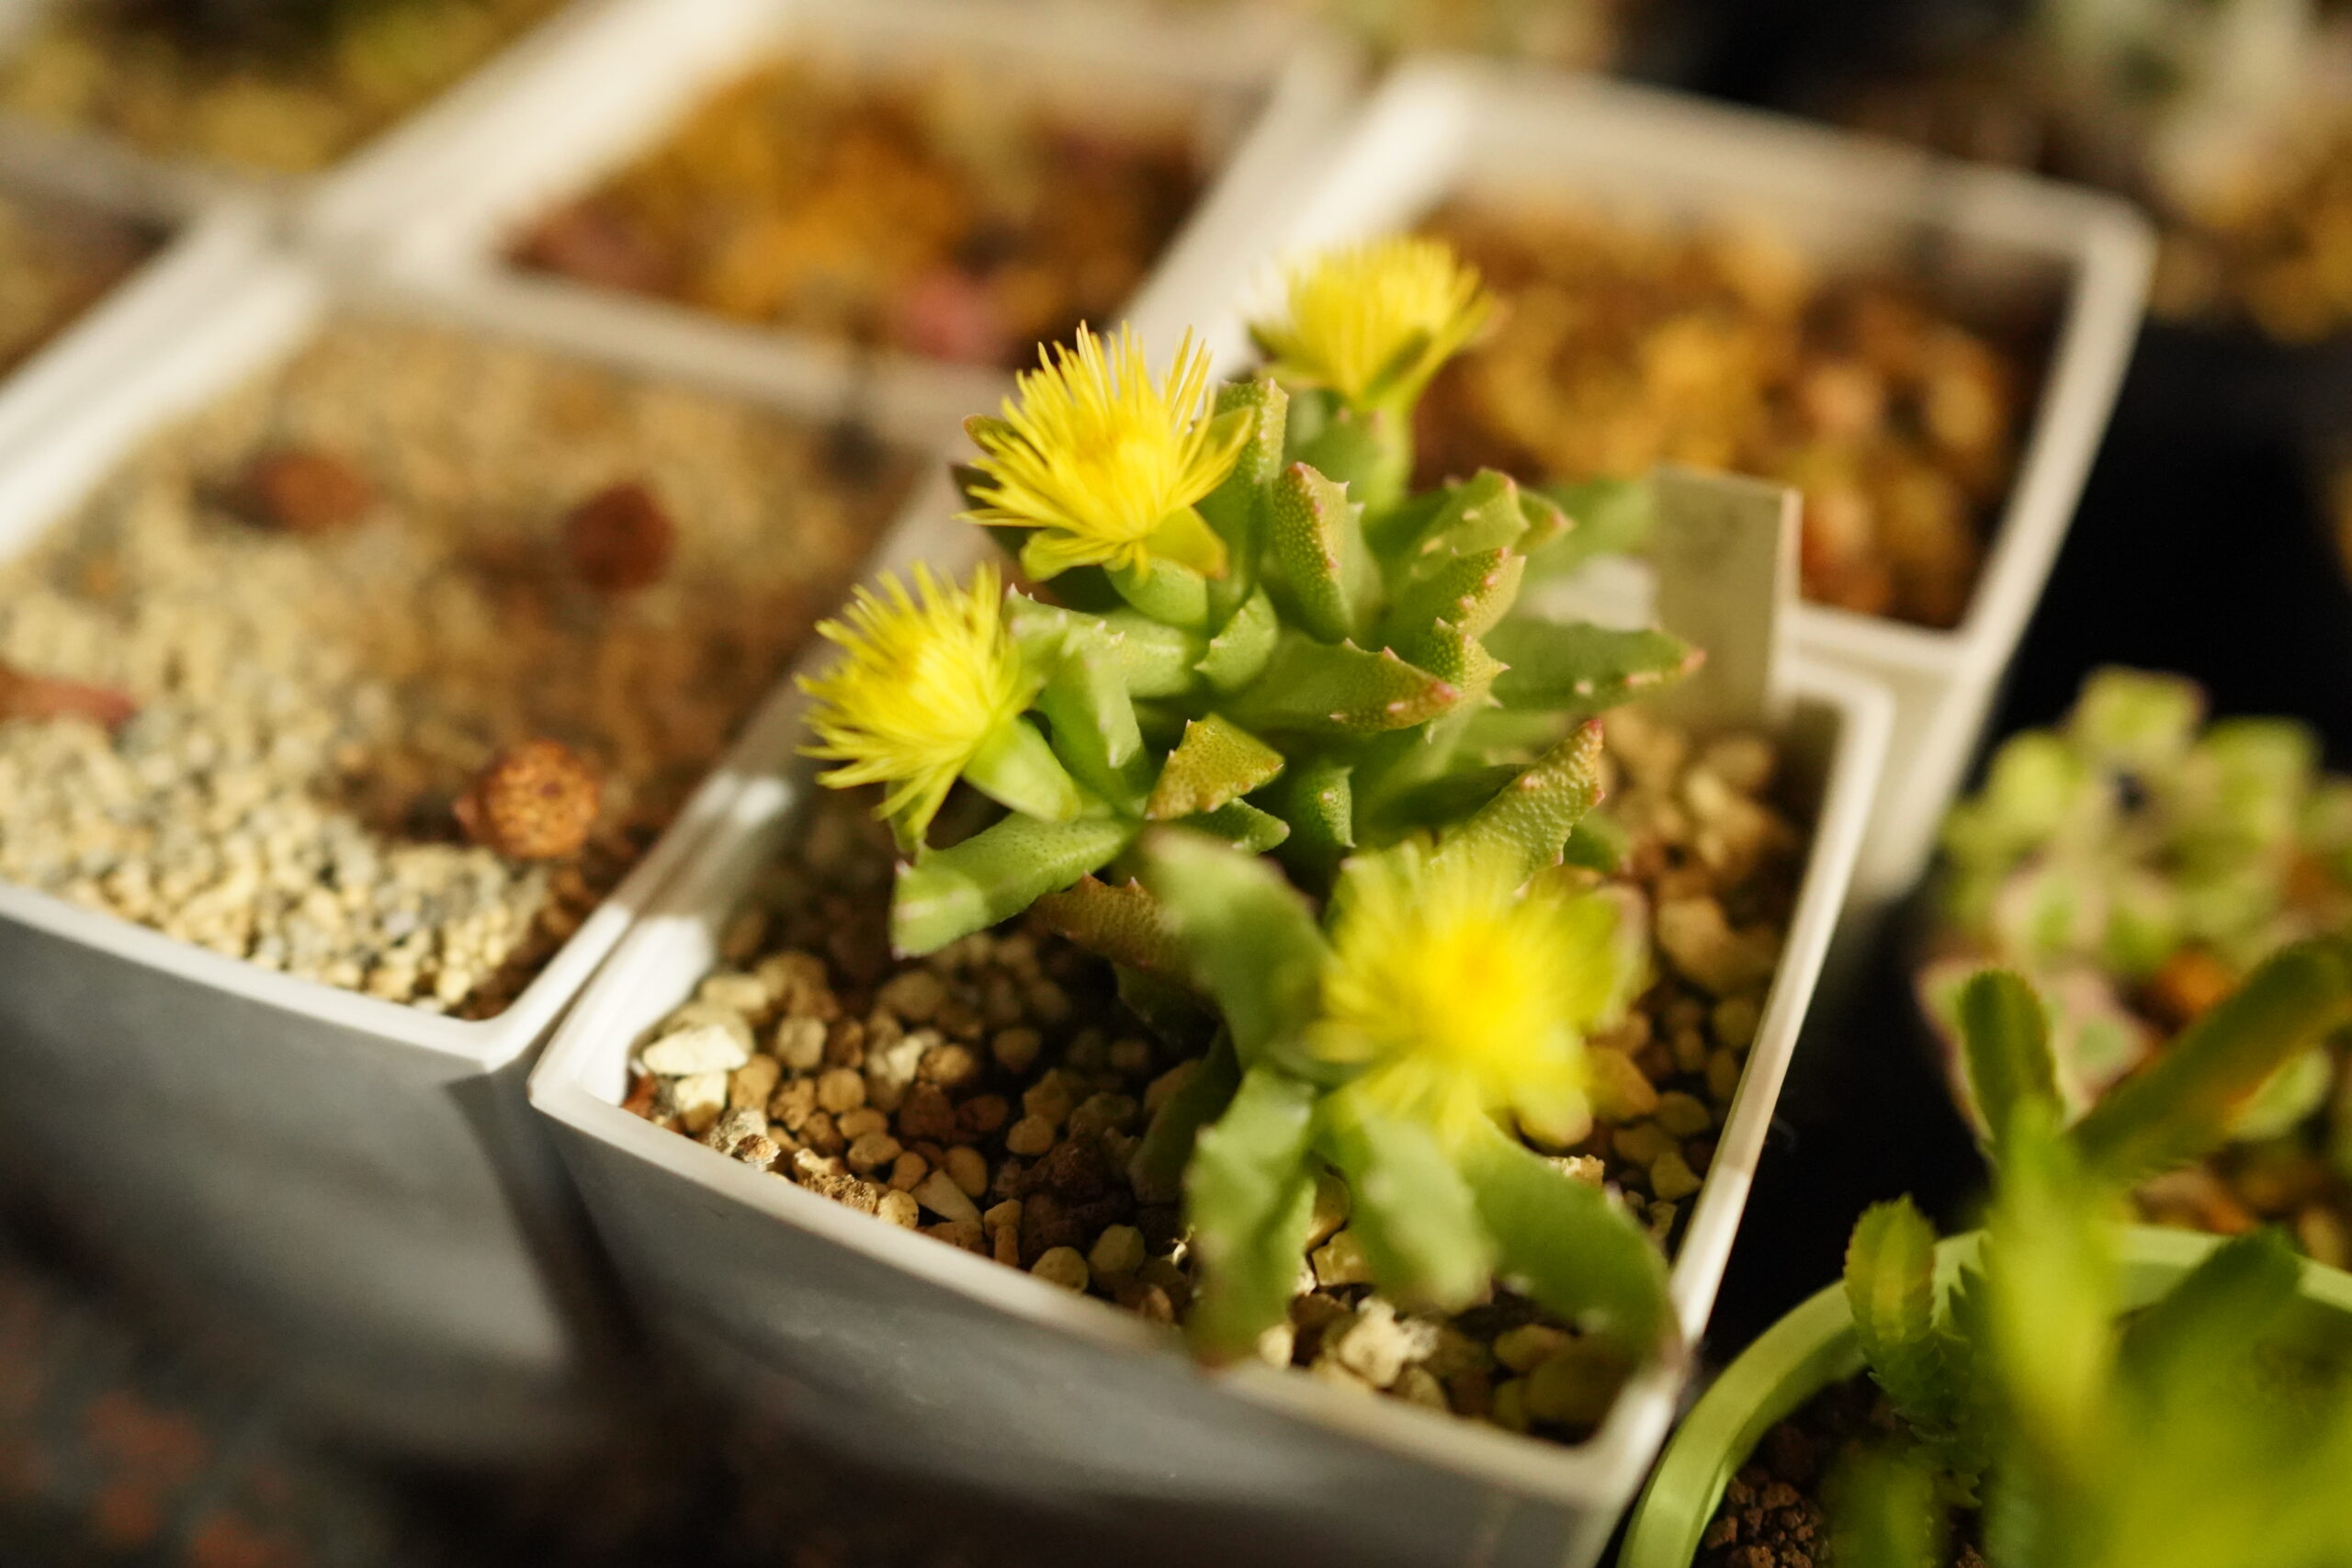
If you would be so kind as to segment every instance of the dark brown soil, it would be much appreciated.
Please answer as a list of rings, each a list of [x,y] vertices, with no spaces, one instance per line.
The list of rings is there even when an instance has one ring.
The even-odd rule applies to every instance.
[[[1859,1449],[1887,1440],[1899,1430],[1894,1416],[1868,1378],[1858,1377],[1825,1391],[1788,1420],[1773,1427],[1729,1483],[1703,1540],[1693,1568],[1822,1568],[1831,1562],[1829,1517],[1822,1500],[1825,1486],[1842,1461]],[[1987,1568],[1966,1528],[1957,1530],[1949,1568]]]

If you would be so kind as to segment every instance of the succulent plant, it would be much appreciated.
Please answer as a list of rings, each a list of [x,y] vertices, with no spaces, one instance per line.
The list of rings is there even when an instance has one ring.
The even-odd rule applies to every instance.
[[[1996,1179],[1981,1253],[1945,1291],[1938,1283],[1934,1230],[1907,1199],[1873,1207],[1854,1227],[1844,1280],[1866,1364],[1900,1419],[1902,1446],[1864,1459],[1833,1499],[1840,1568],[1938,1568],[1946,1562],[1946,1512],[1955,1504],[1978,1507],[1984,1560],[1995,1568],[2196,1568],[2218,1562],[2290,1568],[2352,1560],[2352,1516],[2340,1483],[2352,1447],[2352,1336],[2317,1334],[2297,1306],[2300,1262],[2274,1231],[2226,1242],[2154,1304],[2130,1312],[2117,1263],[2115,1217],[2129,1188],[2151,1174],[2211,1150],[2246,1096],[2316,1038],[2352,1019],[2352,968],[2341,945],[2314,940],[2278,952],[2193,1026],[2160,1064],[2065,1129],[2039,998],[2015,974],[1985,971],[1964,987],[1959,1004]]]
[[[2079,1113],[2262,959],[2295,940],[2341,930],[2352,919],[2352,782],[2320,774],[2315,739],[2300,725],[2278,719],[2236,718],[2203,724],[2203,697],[2191,682],[2111,668],[2093,674],[2062,727],[2016,735],[1995,754],[1981,791],[1957,807],[1946,825],[1939,912],[1951,953],[1924,970],[1921,989],[1962,1066],[1951,1004],[1959,983],[1981,962],[2000,962],[2033,977],[2051,1010],[2059,1091],[2070,1113]],[[2245,1136],[2269,1135],[2315,1110],[2332,1079],[2326,1056],[2317,1052],[2285,1069],[2239,1130]]]
[[[967,423],[979,455],[959,475],[973,521],[991,530],[1029,581],[1008,592],[987,567],[958,586],[917,570],[821,628],[843,655],[806,686],[828,784],[876,784],[904,858],[893,893],[892,938],[903,953],[927,953],[1035,908],[1057,930],[1119,965],[1123,993],[1148,1021],[1206,1052],[1136,1156],[1139,1188],[1184,1189],[1206,1281],[1191,1326],[1204,1350],[1238,1354],[1280,1316],[1296,1282],[1318,1170],[1342,1175],[1377,1283],[1404,1301],[1460,1306],[1500,1268],[1548,1306],[1614,1335],[1631,1359],[1663,1331],[1662,1264],[1602,1190],[1570,1181],[1508,1132],[1517,1122],[1565,1139],[1583,1125],[1581,1032],[1622,1007],[1645,973],[1641,930],[1568,862],[1609,863],[1606,836],[1578,825],[1599,794],[1599,713],[1695,668],[1698,652],[1664,632],[1552,623],[1516,613],[1522,581],[1615,542],[1626,497],[1597,497],[1592,525],[1494,471],[1408,495],[1412,407],[1435,369],[1487,326],[1494,307],[1475,275],[1435,242],[1392,239],[1329,254],[1291,275],[1285,316],[1256,329],[1272,372],[1211,389],[1206,355],[1188,339],[1159,378],[1132,332],[1050,350],[998,416]],[[1002,807],[1002,816],[958,842],[930,843],[939,807],[958,783]]]
[[[2312,0],[2041,0],[2034,21],[2050,79],[2045,86],[2089,157],[2137,162],[2154,193],[2192,214],[2229,205],[2233,189],[2262,177],[2261,160],[2278,154],[2279,136],[2327,90],[2320,9]]]

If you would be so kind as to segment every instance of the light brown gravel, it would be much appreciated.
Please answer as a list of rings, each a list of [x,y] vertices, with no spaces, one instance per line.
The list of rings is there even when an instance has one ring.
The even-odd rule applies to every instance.
[[[281,173],[317,170],[453,84],[558,6],[560,0],[380,0],[356,7],[292,1],[210,8],[217,16],[277,24],[240,33],[203,23],[201,8],[175,0],[143,6],[131,0],[63,0],[0,69],[0,107],[54,125],[119,137],[148,152]],[[178,28],[159,25],[156,11],[186,19]]]
[[[1039,343],[1067,339],[1079,322],[1111,321],[1192,208],[1204,180],[1187,113],[1146,95],[1081,108],[1046,102],[987,66],[883,71],[821,53],[764,66],[714,94],[655,146],[586,194],[539,219],[514,247],[518,262],[589,283],[665,298],[720,316],[960,362],[1029,365]]]
[[[1640,476],[1662,461],[1756,475],[1792,483],[1804,494],[1803,585],[1807,598],[1862,613],[1948,627],[1965,613],[1994,517],[2011,485],[2030,380],[2018,333],[1994,335],[1963,324],[1894,276],[1825,275],[1781,242],[1750,230],[1672,229],[1581,208],[1455,206],[1428,225],[1480,268],[1509,309],[1491,342],[1456,361],[1435,383],[1419,416],[1425,473],[1433,479],[1494,466],[1532,481]]]
[[[636,1047],[628,1110],[828,1197],[904,1224],[908,1199],[923,1233],[1163,1323],[1182,1320],[1193,1273],[1178,1205],[1139,1201],[1125,1172],[1151,1113],[1192,1070],[1118,1005],[1107,965],[1025,921],[968,938],[921,961],[893,961],[886,947],[888,848],[859,801],[831,795],[813,807],[808,829],[724,934],[724,964]],[[1702,1176],[1749,1048],[1794,891],[1803,834],[1773,802],[1774,749],[1748,735],[1695,746],[1680,733],[1628,713],[1611,718],[1611,808],[1632,839],[1627,881],[1658,918],[1673,908],[1703,913],[1685,936],[1661,940],[1657,978],[1623,1026],[1595,1045],[1597,1126],[1582,1144],[1546,1151],[1579,1177],[1611,1182],[1664,1245],[1671,1245]],[[1289,1325],[1270,1335],[1261,1353],[1319,1376],[1522,1430],[1574,1438],[1600,1421],[1628,1369],[1604,1359],[1508,1290],[1448,1321],[1404,1315],[1372,1292],[1362,1250],[1346,1228],[1346,1190],[1325,1181]]]
[[[485,1017],[502,1010],[668,822],[893,512],[910,468],[865,441],[689,389],[438,329],[349,319],[331,326],[290,362],[151,442],[0,580],[0,662],[34,676],[85,682],[128,694],[140,711],[116,733],[75,718],[0,723],[0,875],[263,965],[426,1009]],[[452,807],[500,750],[537,739],[562,742],[593,769],[604,804],[583,850],[566,859],[526,864],[462,841]],[[676,516],[675,559],[660,582],[620,599],[581,583],[565,550],[561,520],[580,501],[624,479],[647,485]],[[364,475],[378,502],[368,516],[331,534],[301,536],[255,525],[228,502],[257,454],[289,447],[333,453]]]

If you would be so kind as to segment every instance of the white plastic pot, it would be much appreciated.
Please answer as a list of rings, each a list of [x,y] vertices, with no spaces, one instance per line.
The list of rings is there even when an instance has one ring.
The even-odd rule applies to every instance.
[[[1896,899],[1919,876],[2070,520],[2136,336],[2154,248],[2146,222],[2118,199],[2003,170],[1954,163],[1895,145],[1640,86],[1506,65],[1440,58],[1398,69],[1334,148],[1280,243],[1290,253],[1413,226],[1454,197],[1593,202],[1656,220],[1728,223],[1776,233],[1826,266],[1906,266],[1963,303],[2047,302],[2057,326],[2016,476],[1964,620],[1947,632],[1807,604],[1794,616],[1793,636],[1803,653],[1882,680],[1895,696],[1893,761],[1854,876],[1856,913],[1865,919]],[[1246,350],[1245,317],[1272,302],[1274,278],[1260,276],[1215,329],[1214,345],[1228,355]]]
[[[855,366],[894,401],[920,400],[949,428],[967,412],[994,407],[1008,384],[1002,373],[725,321],[684,306],[518,268],[505,252],[526,226],[653,143],[704,98],[763,62],[807,46],[879,74],[919,72],[935,61],[985,72],[1010,95],[1036,93],[1057,104],[1102,103],[1109,113],[1163,104],[1190,120],[1212,174],[1202,198],[1125,311],[1159,347],[1183,326],[1162,304],[1221,300],[1262,262],[1291,198],[1340,120],[1355,78],[1350,58],[1306,24],[1246,6],[1193,15],[1104,0],[612,0],[486,91],[437,118],[436,132],[321,191],[302,216],[311,242],[424,286],[449,286],[616,325],[717,366],[769,361],[821,382]]]
[[[657,1334],[718,1388],[768,1418],[916,1483],[1117,1533],[1122,1561],[1342,1562],[1356,1565],[1591,1563],[1668,1428],[1687,1368],[1665,1361],[1641,1371],[1597,1436],[1580,1447],[1558,1447],[1254,1364],[1222,1375],[1204,1372],[1170,1337],[1115,1308],[838,1205],[623,1111],[630,1048],[714,966],[723,929],[759,872],[793,833],[811,788],[806,766],[780,744],[567,1019],[530,1083],[608,1248]],[[1867,681],[1796,660],[1784,737],[1788,766],[1819,803],[1804,885],[1753,1052],[1672,1269],[1672,1304],[1684,1337],[1694,1343],[1709,1314],[1859,844],[1887,738],[1886,697]],[[922,520],[895,538],[889,556],[961,568],[979,547],[974,529]]]
[[[363,1438],[458,1458],[521,1455],[582,1436],[603,1330],[601,1279],[561,1170],[520,1091],[534,1055],[560,1014],[698,840],[725,816],[734,776],[720,766],[645,858],[501,1015],[464,1021],[260,968],[33,891],[0,884],[0,1156],[122,1272],[184,1308],[192,1325],[252,1348],[316,1416]],[[248,238],[231,280],[164,300],[178,324],[112,366],[107,386],[40,432],[0,472],[0,553],[25,549],[143,438],[295,350],[332,310],[352,307],[450,320],[628,367],[691,378],[699,373],[499,304],[488,311],[444,299],[428,306],[341,284]],[[720,380],[719,389],[831,421],[854,412],[904,448],[919,434],[869,396]],[[748,765],[773,757],[781,711],[752,716],[735,755]]]
[[[509,72],[520,69],[612,0],[574,0],[398,121],[318,170],[298,175],[250,169],[196,157],[158,155],[99,130],[66,128],[15,112],[0,112],[0,142],[34,159],[80,169],[85,178],[141,187],[189,209],[225,199],[278,203],[386,163],[402,166],[421,157],[440,138],[446,115],[459,114],[478,96],[498,96]],[[52,11],[77,0],[0,0],[0,54],[11,53]],[[702,0],[676,0],[682,8]]]

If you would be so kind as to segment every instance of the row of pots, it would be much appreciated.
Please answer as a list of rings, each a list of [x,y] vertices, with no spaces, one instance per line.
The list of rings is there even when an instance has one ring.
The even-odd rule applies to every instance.
[[[1066,1515],[1115,1517],[1183,1557],[1209,1550],[1382,1561],[1593,1561],[1670,1426],[1686,1365],[1646,1368],[1589,1443],[1555,1449],[1259,1368],[1212,1379],[1121,1314],[850,1213],[625,1111],[629,1048],[707,974],[748,883],[794,831],[808,793],[797,697],[780,687],[655,849],[503,1014],[466,1023],[265,971],[21,888],[0,887],[0,1065],[42,1093],[0,1097],[11,1160],[125,1271],[291,1369],[310,1404],[343,1426],[409,1447],[512,1456],[580,1433],[619,1343],[581,1209],[658,1336],[735,1397],[880,1463]],[[1289,35],[1251,52],[1216,31],[1137,36],[1109,24],[1039,30],[1000,6],[613,3],[580,8],[292,213],[290,251],[268,232],[285,214],[223,208],[0,399],[0,531],[19,547],[94,486],[133,443],[353,310],[464,324],[825,419],[851,412],[904,450],[939,451],[947,421],[994,401],[994,378],[914,363],[854,364],[837,349],[518,274],[500,255],[510,223],[598,169],[751,47],[800,26],[850,34],[872,51],[981,51],[1023,72],[1173,81],[1260,105],[1220,178],[1130,310],[1152,344],[1200,327],[1227,372],[1243,364],[1252,293],[1272,256],[1409,224],[1462,190],[1639,199],[1680,220],[1763,218],[1829,265],[1919,255],[1962,297],[2046,296],[2059,319],[2023,462],[1967,617],[1944,633],[1806,605],[1792,612],[1787,712],[1746,716],[1774,727],[1816,813],[1802,894],[1753,1051],[1674,1268],[1673,1302],[1687,1339],[1703,1332],[1789,1058],[1841,920],[1850,939],[1916,878],[2063,532],[2130,349],[2147,268],[2147,237],[2130,212],[2103,198],[1631,87],[1453,62],[1408,64],[1351,110],[1343,63]],[[938,485],[921,492],[866,567],[967,559]],[[118,1143],[51,1113],[55,1103],[104,1104],[141,1136]],[[1636,620],[1673,585],[1634,581],[1619,612]],[[13,442],[6,411],[41,376]]]

